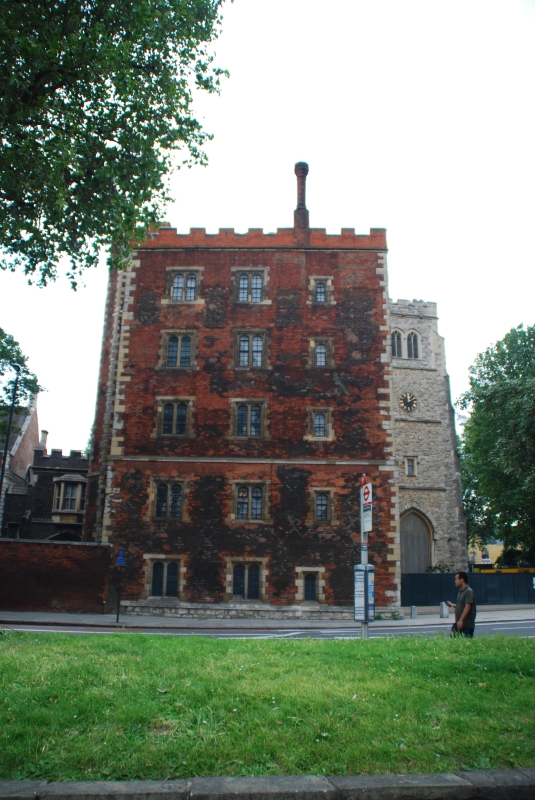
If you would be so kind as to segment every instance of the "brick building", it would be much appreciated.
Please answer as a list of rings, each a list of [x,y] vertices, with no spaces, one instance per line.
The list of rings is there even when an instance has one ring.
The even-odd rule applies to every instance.
[[[297,164],[298,200],[293,227],[269,235],[253,228],[243,235],[225,228],[213,236],[198,228],[183,236],[165,225],[138,249],[128,270],[111,276],[108,290],[84,538],[126,548],[123,593],[130,611],[202,615],[351,617],[353,564],[360,562],[359,482],[365,472],[374,483],[374,528],[368,557],[376,567],[377,605],[394,614],[399,610],[399,543],[397,497],[390,427],[391,372],[387,315],[386,234],[382,228],[361,236],[346,228],[337,236],[309,227],[305,198],[306,164]]]
[[[70,451],[70,455],[63,455],[62,450],[53,449],[49,454],[46,449],[47,431],[41,431],[41,437],[34,446],[31,461],[26,466],[24,477],[9,486],[5,499],[4,517],[2,533],[3,537],[16,539],[51,540],[81,542],[82,532],[88,465],[88,459],[79,451]]]

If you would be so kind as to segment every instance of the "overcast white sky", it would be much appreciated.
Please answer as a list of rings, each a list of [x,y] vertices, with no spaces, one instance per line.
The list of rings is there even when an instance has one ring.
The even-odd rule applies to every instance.
[[[238,0],[225,6],[223,33],[216,47],[218,64],[231,70],[219,97],[198,97],[197,111],[215,138],[208,146],[209,166],[177,172],[172,183],[175,200],[166,217],[182,232],[192,227],[275,230],[292,224],[296,196],[293,166],[300,159],[308,162],[307,202],[311,224],[334,233],[347,226],[366,234],[371,226],[388,228],[390,297],[437,301],[454,399],[467,387],[468,368],[478,353],[519,323],[534,324],[535,246],[533,239],[535,169],[533,80],[535,73],[535,1],[519,0],[312,0]],[[39,397],[39,423],[50,432],[48,446],[66,450],[85,448],[93,419],[107,271],[104,266],[86,277],[86,287],[73,294],[65,279],[43,290],[27,286],[24,278],[0,272],[1,326],[16,337],[47,392]]]

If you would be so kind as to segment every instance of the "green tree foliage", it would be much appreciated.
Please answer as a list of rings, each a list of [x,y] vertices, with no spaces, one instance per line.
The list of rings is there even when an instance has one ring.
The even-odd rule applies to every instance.
[[[182,164],[205,163],[202,146],[207,136],[193,115],[192,105],[194,88],[217,92],[222,71],[215,67],[208,48],[220,30],[220,0],[2,0],[0,18],[0,230],[1,268],[13,270],[22,267],[30,279],[43,285],[56,277],[59,259],[66,256],[70,263],[69,276],[74,289],[82,270],[96,264],[101,246],[109,247],[111,267],[121,267],[129,256],[129,243],[143,239],[149,226],[161,218],[163,205],[167,199],[166,176],[180,149]]]
[[[506,549],[518,550],[518,559],[535,563],[535,327],[525,328],[521,325],[513,329],[500,341],[478,356],[470,371],[470,389],[461,398],[461,408],[470,408],[470,416],[464,428],[462,452],[463,496],[470,542],[476,544],[494,538],[503,539]]]
[[[27,358],[21,351],[20,347],[13,337],[0,328],[0,441],[4,442],[7,430],[9,412],[11,405],[13,388],[15,380],[14,364],[18,364],[21,368],[18,383],[15,407],[15,411],[17,415],[23,414],[29,403],[32,395],[36,394],[43,388],[38,385],[36,376],[26,366]],[[19,429],[15,422],[12,428],[12,432],[18,432]]]

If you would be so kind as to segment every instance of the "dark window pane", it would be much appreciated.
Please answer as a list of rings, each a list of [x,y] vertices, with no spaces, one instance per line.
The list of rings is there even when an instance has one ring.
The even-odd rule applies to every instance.
[[[169,516],[175,518],[180,518],[181,514],[181,487],[179,484],[171,485],[170,502],[170,509]]]
[[[394,332],[392,335],[392,353],[393,357],[402,357],[401,346],[401,334],[398,332]]]
[[[180,366],[182,367],[191,365],[191,337],[187,336],[183,336],[181,341],[181,345]]]
[[[191,301],[195,300],[196,296],[196,278],[195,274],[190,274],[187,276],[186,289],[186,300]]]
[[[184,277],[181,273],[174,276],[173,286],[172,299],[175,301],[182,301],[183,297]]]
[[[416,334],[409,334],[407,342],[408,346],[408,357],[416,359],[418,358],[418,339]]]
[[[316,575],[313,573],[308,573],[305,575],[304,584],[305,588],[304,597],[305,601],[316,601]]]
[[[262,489],[258,487],[252,489],[251,516],[252,519],[262,519]]]
[[[248,407],[245,405],[239,405],[237,411],[237,436],[247,436],[247,427]]]
[[[76,506],[76,498],[77,484],[65,484],[64,492],[63,509],[66,510],[75,510]]]
[[[184,436],[187,432],[187,404],[183,403],[178,405],[176,415],[176,434]]]
[[[237,519],[248,519],[248,507],[249,491],[247,487],[239,487],[238,491],[237,502]]]
[[[178,336],[172,336],[168,338],[167,355],[167,366],[177,366],[178,348]]]
[[[152,587],[151,592],[152,596],[160,597],[163,596],[163,582],[164,566],[162,562],[157,562],[153,564],[152,575]]]
[[[414,475],[414,460],[412,459],[408,459],[407,462],[407,473],[410,477]]]
[[[253,336],[252,341],[252,367],[262,367],[262,362],[263,340],[261,336]]]
[[[322,282],[316,283],[316,302],[326,302],[326,285]]]
[[[79,509],[80,511],[84,510],[85,502],[85,495],[86,485],[81,483],[80,488],[81,492],[80,497]]]
[[[251,283],[252,283],[252,287],[251,298],[253,302],[260,302],[262,299],[262,279],[261,275],[253,275]]]
[[[326,426],[325,415],[321,413],[317,413],[314,417],[314,436],[319,437],[326,437]]]
[[[261,406],[256,405],[251,407],[250,411],[251,415],[250,428],[250,433],[251,437],[261,437]]]
[[[328,520],[328,499],[327,494],[322,493],[318,493],[316,496],[316,520]]]
[[[175,561],[167,564],[166,589],[166,597],[177,597],[178,593],[178,565]]]
[[[245,302],[248,301],[249,275],[241,275],[239,281],[239,301]]]
[[[244,597],[245,593],[245,569],[243,564],[235,564],[233,572],[233,595],[237,597]]]
[[[239,366],[249,366],[249,337],[245,336],[241,336],[239,340]]]
[[[163,517],[167,516],[167,502],[168,488],[166,484],[160,484],[157,486],[156,503],[156,517]]]
[[[260,568],[258,564],[251,564],[248,569],[248,578],[247,595],[248,599],[255,600],[259,599],[260,595]]]
[[[321,343],[316,345],[315,352],[315,364],[318,366],[326,366],[326,345]]]
[[[165,404],[163,409],[162,428],[162,434],[172,434],[173,430],[173,422],[174,406],[170,403]]]

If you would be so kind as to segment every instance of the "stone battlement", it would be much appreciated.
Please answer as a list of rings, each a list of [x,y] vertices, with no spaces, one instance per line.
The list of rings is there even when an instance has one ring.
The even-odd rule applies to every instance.
[[[391,314],[408,315],[414,315],[420,317],[437,317],[437,303],[420,300],[413,300],[399,299],[396,301],[389,301],[390,312]]]
[[[88,459],[82,455],[82,452],[77,450],[71,450],[69,455],[63,455],[62,449],[52,449],[50,454],[39,448],[34,449],[34,466],[38,466],[50,468],[73,469],[88,471]]]

